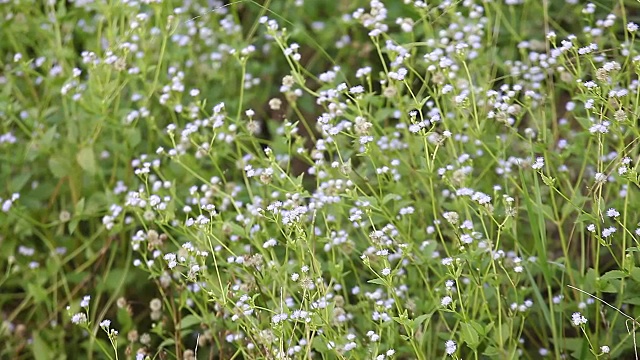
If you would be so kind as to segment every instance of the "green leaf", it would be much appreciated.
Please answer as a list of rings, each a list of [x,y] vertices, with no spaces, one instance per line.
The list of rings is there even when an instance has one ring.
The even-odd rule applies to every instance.
[[[390,194],[385,195],[381,202],[383,206],[384,205],[388,203],[388,202],[396,199],[397,195],[392,193],[388,193]]]
[[[124,333],[128,332],[131,328],[132,330],[133,321],[130,314],[129,313],[126,308],[118,308],[116,316],[121,329]]]
[[[495,341],[498,345],[503,346],[509,338],[512,332],[512,331],[509,325],[505,323],[504,323],[495,329],[495,331],[493,337]]]
[[[366,282],[373,284],[381,285],[382,286],[386,286],[386,282],[382,279],[376,278],[378,279],[372,279]]]
[[[78,218],[73,218],[68,224],[68,231],[70,235],[74,234],[75,230],[76,230],[78,225],[79,225],[80,219]]]
[[[54,354],[51,350],[47,344],[42,338],[39,332],[34,332],[33,337],[32,351],[35,360],[47,360],[52,359],[52,355]]]
[[[479,323],[475,321],[471,320],[469,323],[477,332],[480,336],[485,336],[487,332],[483,326]]]
[[[77,155],[76,159],[81,168],[87,172],[92,175],[96,173],[96,162],[94,152],[91,147],[86,147],[81,149]]]
[[[625,278],[629,275],[627,272],[620,270],[611,270],[600,277],[601,282],[602,281],[607,281],[615,279],[621,279]]]
[[[640,268],[636,267],[633,267],[631,270],[630,274],[632,279],[635,281],[640,283]]]
[[[40,303],[44,301],[49,299],[49,297],[45,289],[41,286],[37,284],[33,283],[28,283],[27,286],[27,290],[30,295],[34,298],[34,302],[36,303]]]
[[[58,131],[57,126],[58,125],[53,125],[42,135],[38,141],[38,145],[42,148],[46,149],[50,148],[53,144],[56,135]]]
[[[392,317],[393,320],[399,324],[410,328],[413,328],[414,324],[413,320],[411,320],[407,318],[402,316],[397,316],[399,317]]]
[[[101,292],[112,292],[118,290],[122,286],[128,282],[129,282],[131,278],[127,276],[128,270],[120,268],[115,268],[117,269],[113,269],[103,276],[101,280],[97,286],[97,290]]]
[[[55,156],[50,158],[48,162],[49,168],[53,175],[57,178],[61,178],[67,176],[69,173],[71,168],[69,163],[67,159],[61,156]]]
[[[200,317],[191,314],[186,316],[181,320],[179,328],[182,330],[190,328],[196,325],[198,325],[202,323],[202,321]]]
[[[595,222],[596,220],[596,218],[592,215],[587,213],[583,213],[579,215],[578,215],[575,222],[577,223],[590,222]]]
[[[499,349],[496,347],[492,346],[488,346],[484,352],[483,351],[483,355],[490,357],[488,358],[496,359],[500,358],[501,353]]]
[[[589,268],[583,282],[582,281],[582,286],[581,290],[585,291],[589,293],[593,293],[595,291],[596,285],[596,279],[598,275],[595,270],[596,269],[590,268]]]
[[[640,305],[640,297],[631,297],[633,298],[624,299],[622,302],[626,304],[636,305]]]
[[[167,338],[158,345],[158,349],[160,349],[169,348],[169,347],[174,345],[175,344],[175,340],[172,338]]]
[[[82,215],[85,205],[85,198],[83,197],[76,203],[75,208],[75,214],[72,215],[77,216]]]
[[[469,347],[473,349],[477,348],[479,344],[479,336],[476,330],[471,324],[467,323],[463,323],[461,324],[461,328],[462,338],[464,342],[466,342]]]
[[[413,330],[417,330],[417,329],[421,324],[427,320],[430,320],[432,316],[432,314],[423,314],[414,319],[413,326]]]
[[[610,280],[603,282],[602,281],[599,285],[599,291],[609,293],[618,293],[620,290],[620,285],[622,280],[618,279],[610,279]]]
[[[10,180],[8,186],[9,192],[20,192],[30,178],[32,173],[28,172],[24,172],[24,173],[13,176]]]

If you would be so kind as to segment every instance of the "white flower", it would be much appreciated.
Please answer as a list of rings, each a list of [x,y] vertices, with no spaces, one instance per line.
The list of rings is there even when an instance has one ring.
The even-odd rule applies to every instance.
[[[579,312],[576,312],[572,314],[572,322],[574,325],[575,326],[580,326],[586,324],[588,320]]]
[[[610,351],[610,347],[606,345],[604,345],[600,347],[601,352],[604,354],[608,354]]]
[[[384,268],[382,271],[382,275],[386,276],[390,275],[391,271],[390,268]]]
[[[640,27],[636,24],[632,22],[629,22],[627,25],[627,31],[631,33],[635,33],[639,28]]]
[[[280,313],[282,314],[277,314],[272,317],[272,322],[273,324],[277,324],[287,319],[288,317],[289,316],[285,313]]]
[[[612,226],[607,228],[602,231],[602,237],[605,238],[610,236],[614,233],[615,233],[617,229],[616,228]]]
[[[444,307],[448,307],[452,302],[453,301],[451,297],[450,296],[446,296],[441,299],[441,305]]]
[[[457,348],[455,341],[451,340],[447,340],[445,343],[445,350],[448,355],[452,355],[456,352]]]
[[[85,308],[89,307],[90,297],[91,296],[88,295],[84,296],[82,301],[80,302],[80,306],[84,308]]]
[[[458,213],[454,212],[445,212],[443,215],[443,216],[450,224],[454,224],[458,223],[459,219],[459,217]]]
[[[616,210],[617,209],[611,208],[609,209],[608,209],[606,214],[607,214],[608,217],[617,217],[621,214]]]
[[[72,316],[71,321],[72,323],[77,325],[86,323],[87,322],[87,318],[85,313],[77,313]]]
[[[100,322],[100,327],[105,328],[109,328],[109,327],[111,323],[111,321],[109,320],[102,320],[104,321]]]
[[[270,239],[263,243],[263,248],[267,248],[276,246],[277,245],[277,241],[273,238]]]
[[[537,157],[535,162],[531,167],[536,170],[542,169],[542,168],[544,165],[544,158],[542,157]]]
[[[595,179],[596,183],[605,183],[607,180],[607,176],[605,174],[601,173],[596,173],[595,175]]]

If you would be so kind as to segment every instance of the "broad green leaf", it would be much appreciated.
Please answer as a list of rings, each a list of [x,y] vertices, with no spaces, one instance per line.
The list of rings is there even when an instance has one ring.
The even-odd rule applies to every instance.
[[[630,272],[631,278],[635,281],[640,283],[640,268],[636,267],[633,267]]]
[[[49,347],[46,341],[44,341],[40,335],[40,333],[36,331],[33,335],[33,340],[32,349],[33,355],[35,360],[48,360],[53,358],[52,355],[54,354]]]
[[[432,316],[432,314],[422,314],[414,319],[413,326],[413,330],[417,330],[417,329],[423,322],[427,321],[427,325],[428,323],[427,319],[428,320],[430,320]]]
[[[621,279],[625,278],[629,275],[627,272],[620,270],[613,270],[606,273],[600,277],[601,282],[602,281],[608,281],[614,279]]]
[[[78,152],[76,159],[81,168],[87,172],[92,175],[96,173],[96,162],[94,152],[91,147],[85,147]]]
[[[462,323],[461,326],[462,339],[465,341],[470,348],[475,349],[479,344],[479,336],[476,330],[471,324],[467,323]]]
[[[186,316],[180,321],[180,325],[179,327],[181,330],[190,328],[196,325],[200,325],[202,321],[200,317],[191,314]]]
[[[50,158],[48,162],[49,168],[53,175],[57,178],[61,178],[67,176],[70,172],[71,167],[68,161],[65,157],[59,156],[55,156]]]
[[[640,297],[630,297],[632,298],[624,299],[622,302],[626,304],[636,305],[640,305]]]
[[[499,349],[496,347],[492,346],[488,346],[483,353],[483,355],[487,356],[492,359],[496,359],[500,358],[501,353]]]

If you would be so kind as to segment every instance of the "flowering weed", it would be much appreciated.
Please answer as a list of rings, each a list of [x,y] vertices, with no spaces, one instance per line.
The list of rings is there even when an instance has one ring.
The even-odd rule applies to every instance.
[[[0,271],[1,356],[6,358],[213,359],[432,359],[637,358],[635,333],[640,301],[640,237],[639,158],[640,55],[635,39],[640,21],[640,2],[628,0],[585,5],[575,1],[412,1],[266,1],[78,0],[66,2],[0,1],[3,22],[0,37],[0,132],[1,162]]]

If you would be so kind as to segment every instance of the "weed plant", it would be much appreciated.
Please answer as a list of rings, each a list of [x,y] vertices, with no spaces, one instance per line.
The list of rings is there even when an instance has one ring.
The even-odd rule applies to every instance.
[[[0,357],[4,359],[531,359],[638,359],[636,333],[640,326],[640,210],[639,179],[640,54],[636,36],[640,21],[640,1],[630,0],[584,2],[576,0],[270,0],[210,1],[185,0],[0,0]]]

